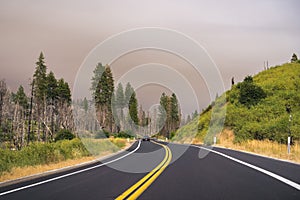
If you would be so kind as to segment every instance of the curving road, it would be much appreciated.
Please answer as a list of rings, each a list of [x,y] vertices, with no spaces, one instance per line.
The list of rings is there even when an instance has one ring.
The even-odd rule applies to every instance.
[[[0,199],[30,199],[35,200],[70,199],[75,200],[84,199],[89,200],[98,199],[148,199],[273,199],[300,199],[300,165],[280,161],[235,151],[217,148],[212,150],[197,146],[189,146],[167,143],[158,143],[146,141],[138,141],[129,150],[97,163],[74,169],[7,186],[0,186]],[[199,149],[206,157],[199,159]]]

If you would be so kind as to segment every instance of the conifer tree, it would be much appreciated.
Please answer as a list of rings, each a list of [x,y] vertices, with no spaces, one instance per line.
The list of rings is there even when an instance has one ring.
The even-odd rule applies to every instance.
[[[44,120],[45,112],[46,91],[47,87],[46,83],[46,72],[47,68],[45,64],[44,57],[43,53],[41,52],[37,62],[36,63],[36,68],[33,76],[35,84],[34,85],[34,97],[37,108],[36,109],[37,113],[36,118],[37,123],[38,121],[38,126],[37,135],[39,141],[40,139],[40,132],[42,124]]]
[[[130,98],[129,103],[129,114],[131,118],[131,119],[135,125],[138,125],[139,124],[138,113],[138,105],[135,92],[133,92]]]
[[[294,63],[298,61],[298,58],[296,54],[294,52],[291,59],[291,63]]]

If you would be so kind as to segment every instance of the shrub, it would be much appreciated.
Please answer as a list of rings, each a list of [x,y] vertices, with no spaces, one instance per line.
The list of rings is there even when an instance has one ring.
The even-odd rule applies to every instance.
[[[39,165],[47,164],[55,162],[63,161],[69,159],[78,158],[90,155],[81,141],[77,138],[71,140],[62,140],[55,143],[33,143],[26,147],[25,147],[19,151],[14,151],[7,149],[0,149],[0,176],[4,172],[10,171],[14,167],[19,167]]]
[[[72,132],[71,134],[71,131],[64,129],[63,129],[59,131],[55,138],[55,141],[64,140],[71,140],[75,138],[75,136]]]
[[[239,102],[244,105],[248,107],[248,108],[257,104],[260,100],[265,98],[266,96],[266,94],[262,88],[254,84],[251,76],[247,76],[244,80],[239,86],[240,93],[239,96]]]
[[[107,132],[102,130],[99,130],[95,135],[95,137],[93,138],[98,139],[103,139],[109,137],[109,133],[108,135]]]
[[[120,132],[115,134],[114,136],[120,138],[133,138],[133,135],[130,135],[133,133],[130,132],[122,131]]]

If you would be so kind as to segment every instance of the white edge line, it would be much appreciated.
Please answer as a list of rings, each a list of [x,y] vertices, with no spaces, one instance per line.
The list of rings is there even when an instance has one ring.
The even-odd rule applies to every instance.
[[[250,168],[254,169],[258,171],[274,178],[290,186],[296,188],[294,189],[300,190],[300,186],[299,184],[288,179],[278,175],[272,172],[268,171],[264,169],[251,164],[240,160],[233,157],[227,155],[223,153],[213,150],[207,148],[194,145],[190,145],[192,146],[201,149],[201,148],[219,155],[229,159],[246,166]]]
[[[244,150],[240,150],[231,148],[228,148],[223,146],[219,146],[215,145],[217,146],[213,146],[211,147],[216,148],[228,150],[237,152],[241,152],[246,154],[250,154],[251,155],[260,157],[270,159],[275,161],[279,161],[284,162],[288,164],[292,164],[300,166],[300,163],[295,162],[295,161],[283,159],[278,158],[265,155]]]
[[[133,151],[132,151],[127,154],[124,155],[115,159],[98,165],[84,169],[70,173],[56,177],[39,182],[28,185],[18,188],[14,189],[1,193],[0,192],[0,196],[4,196],[4,195],[8,194],[22,190],[33,187],[44,184],[50,182],[67,177],[77,174],[94,169],[117,161],[126,157],[137,151],[140,147],[141,143],[140,139],[138,145]]]

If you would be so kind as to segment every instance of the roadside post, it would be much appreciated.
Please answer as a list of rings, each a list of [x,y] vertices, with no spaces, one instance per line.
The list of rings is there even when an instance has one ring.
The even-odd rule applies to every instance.
[[[288,154],[290,154],[291,146],[291,126],[292,120],[291,107],[290,105],[286,105],[286,110],[289,115],[289,123],[288,128],[289,126],[288,134],[287,149]]]
[[[214,145],[215,145],[217,140],[216,136],[214,136]]]
[[[288,137],[288,154],[290,154],[290,141],[291,137],[289,135]]]

